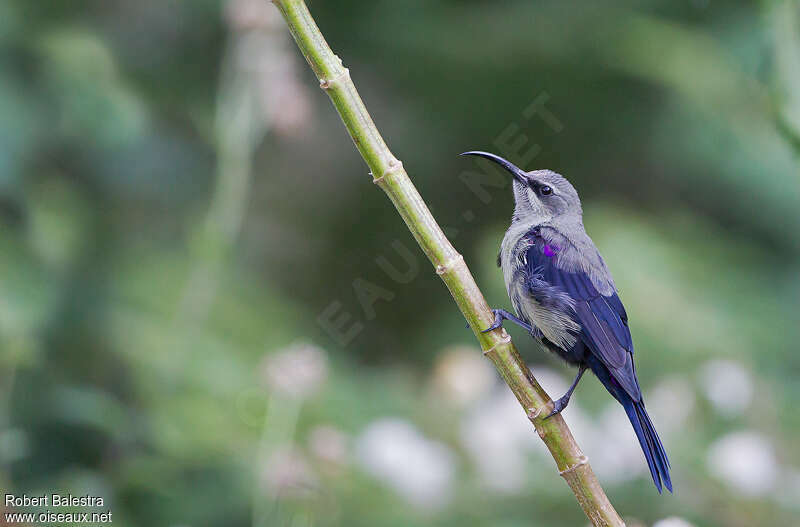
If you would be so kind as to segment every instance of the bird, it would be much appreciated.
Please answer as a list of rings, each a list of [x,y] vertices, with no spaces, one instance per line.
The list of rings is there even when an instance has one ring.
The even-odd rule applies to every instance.
[[[581,204],[577,191],[565,177],[551,170],[524,171],[502,157],[484,151],[468,151],[460,155],[479,156],[498,164],[511,174],[515,206],[510,226],[504,236],[497,258],[515,314],[503,309],[493,309],[494,321],[484,332],[499,329],[506,319],[524,328],[542,347],[578,368],[578,373],[565,395],[555,401],[547,419],[563,411],[586,370],[591,370],[607,390],[623,407],[632,425],[657,490],[662,493],[662,485],[672,492],[669,461],[662,443],[646,410],[634,363],[634,350],[626,311],[621,301],[611,274],[598,250],[584,229]]]

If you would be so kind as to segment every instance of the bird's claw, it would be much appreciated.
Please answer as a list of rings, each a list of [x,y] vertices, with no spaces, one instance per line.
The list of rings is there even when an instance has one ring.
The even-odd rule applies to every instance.
[[[544,419],[548,419],[553,416],[562,412],[567,406],[569,401],[569,397],[563,397],[554,401],[553,402],[553,409]]]
[[[480,332],[485,333],[502,327],[503,317],[499,309],[492,309],[495,316],[495,319],[493,324]]]

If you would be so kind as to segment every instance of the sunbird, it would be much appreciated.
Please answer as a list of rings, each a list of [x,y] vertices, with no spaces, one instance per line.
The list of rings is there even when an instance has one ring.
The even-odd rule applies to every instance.
[[[672,492],[669,461],[661,441],[646,410],[635,370],[632,341],[626,312],[617,292],[612,276],[598,250],[584,229],[581,203],[576,190],[564,177],[550,170],[524,171],[502,157],[482,151],[469,151],[462,154],[482,157],[497,163],[511,174],[515,206],[510,226],[502,240],[497,262],[502,271],[508,295],[516,315],[502,309],[494,309],[495,322],[483,332],[499,329],[506,319],[526,329],[542,346],[578,368],[578,373],[565,395],[554,401],[554,407],[548,418],[565,409],[584,372],[589,368],[608,391],[623,407],[634,429],[658,492],[662,493],[662,485]]]

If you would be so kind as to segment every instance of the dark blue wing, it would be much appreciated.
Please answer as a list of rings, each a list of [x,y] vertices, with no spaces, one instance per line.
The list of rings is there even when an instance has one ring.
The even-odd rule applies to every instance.
[[[536,236],[531,238],[534,243],[526,252],[528,279],[544,281],[568,294],[574,302],[573,308],[576,320],[582,326],[579,335],[580,340],[609,370],[612,376],[635,401],[641,400],[641,394],[635,374],[633,363],[633,347],[625,310],[616,292],[609,296],[604,296],[596,289],[589,276],[581,271],[574,272],[561,269],[556,265],[556,256],[560,248],[550,245],[540,236]]]

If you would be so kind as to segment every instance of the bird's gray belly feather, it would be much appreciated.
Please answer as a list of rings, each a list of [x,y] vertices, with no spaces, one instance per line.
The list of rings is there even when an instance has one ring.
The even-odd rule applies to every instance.
[[[553,298],[551,291],[541,291],[539,296],[526,285],[524,279],[512,281],[509,288],[509,294],[514,308],[518,315],[537,329],[549,341],[564,350],[570,350],[577,341],[576,333],[580,331],[580,325],[570,316],[571,306],[563,304],[570,301],[563,298]]]

